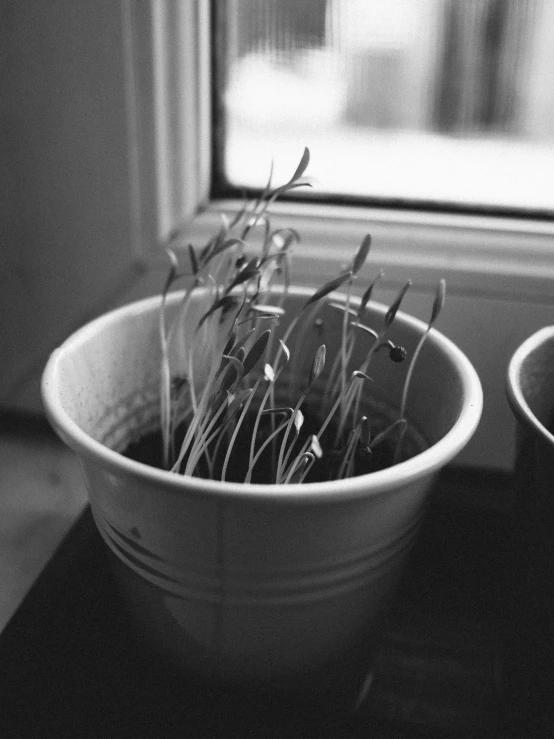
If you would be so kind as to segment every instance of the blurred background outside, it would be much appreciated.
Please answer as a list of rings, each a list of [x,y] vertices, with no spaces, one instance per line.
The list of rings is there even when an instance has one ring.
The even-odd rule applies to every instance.
[[[456,206],[553,211],[554,194],[554,3],[546,0],[304,0],[228,0],[222,22],[226,25],[220,80],[225,115],[224,176],[232,186],[263,186],[273,158],[276,180],[291,175],[305,144],[312,150],[311,174],[317,179],[317,191],[337,196],[374,198]]]

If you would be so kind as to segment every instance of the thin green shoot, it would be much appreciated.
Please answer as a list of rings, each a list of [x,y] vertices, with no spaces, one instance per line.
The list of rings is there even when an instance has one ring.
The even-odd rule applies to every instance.
[[[242,424],[261,381],[260,377],[253,386],[247,398],[240,416],[234,429],[225,456],[220,480],[225,481],[226,477],[226,474],[230,458],[234,445]]]
[[[441,311],[445,301],[446,295],[446,283],[444,279],[440,279],[437,287],[429,321],[425,330],[418,342],[411,358],[405,378],[401,399],[399,414],[399,419],[404,419],[406,414],[406,410],[409,393],[414,370],[419,356],[429,334]],[[395,455],[395,463],[399,460],[401,453],[401,448],[403,443],[406,427],[405,425],[399,437]]]

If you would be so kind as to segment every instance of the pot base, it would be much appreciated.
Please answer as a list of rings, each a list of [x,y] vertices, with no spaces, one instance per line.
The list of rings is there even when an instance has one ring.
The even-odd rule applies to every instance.
[[[221,691],[230,700],[236,699],[243,703],[246,696],[269,711],[278,710],[280,706],[286,705],[299,711],[325,710],[328,714],[344,717],[354,712],[357,704],[367,694],[384,619],[392,594],[396,588],[396,578],[387,582],[387,593],[383,595],[379,612],[374,612],[356,641],[336,655],[331,655],[316,665],[306,664],[291,670],[287,663],[280,664],[278,655],[273,663],[255,659],[245,660],[241,667],[236,658],[205,647],[186,634],[163,605],[158,589],[133,573],[109,550],[108,556],[121,596],[122,606],[128,617],[129,626],[136,640],[143,645],[154,655],[168,664],[184,680],[189,681],[198,689],[205,692]]]

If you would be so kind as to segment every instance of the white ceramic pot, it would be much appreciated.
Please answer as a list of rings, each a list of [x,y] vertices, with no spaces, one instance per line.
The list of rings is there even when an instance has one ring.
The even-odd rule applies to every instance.
[[[507,376],[507,397],[517,422],[516,429],[516,456],[514,465],[519,518],[519,523],[526,528],[525,537],[533,548],[538,547],[540,542],[550,550],[550,573],[543,572],[543,582],[535,589],[544,594],[546,586],[551,586],[554,570],[554,549],[552,542],[554,535],[554,327],[546,327],[536,332],[520,345],[510,360]],[[546,559],[540,569],[544,570]]]
[[[376,629],[421,522],[428,491],[435,474],[465,446],[479,422],[482,404],[481,384],[470,362],[449,340],[435,330],[431,331],[414,374],[408,416],[415,430],[411,442],[422,447],[415,456],[388,469],[340,481],[281,486],[225,483],[180,476],[136,462],[121,455],[128,443],[159,423],[158,396],[158,298],[137,302],[103,316],[79,330],[51,355],[43,376],[43,401],[48,417],[60,436],[80,457],[95,520],[114,561],[124,597],[141,632],[194,673],[227,681],[284,681],[316,674],[336,679],[336,665],[367,670]],[[406,364],[394,364],[380,351],[371,367],[371,392],[378,392],[379,403],[393,409],[398,404]],[[419,321],[399,312],[391,336],[411,352],[425,326]],[[339,316],[328,308],[324,332],[328,358],[336,354]],[[310,361],[323,335],[316,329],[303,338],[303,355]],[[288,300],[292,316],[310,293],[298,288]],[[373,323],[380,325],[387,307],[370,303]],[[175,310],[179,295],[169,297],[168,311]]]
[[[515,593],[514,637],[509,654],[514,698],[525,705],[519,712],[526,712],[535,736],[554,736],[554,705],[551,698],[551,687],[554,682],[554,618],[552,606],[554,599],[554,325],[540,329],[519,346],[510,360],[507,375],[507,396],[516,420],[516,451],[514,465],[516,504],[514,517],[517,551],[517,566],[512,574],[512,587]]]

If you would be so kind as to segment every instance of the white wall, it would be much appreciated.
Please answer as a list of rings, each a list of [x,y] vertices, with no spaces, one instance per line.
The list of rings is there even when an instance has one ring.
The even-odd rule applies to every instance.
[[[75,327],[87,318],[102,311],[111,298],[135,280],[140,267],[133,250],[129,195],[128,144],[124,80],[124,49],[120,2],[112,0],[0,0],[0,212],[0,346],[0,405],[13,404],[28,377],[37,375],[49,352]]]

